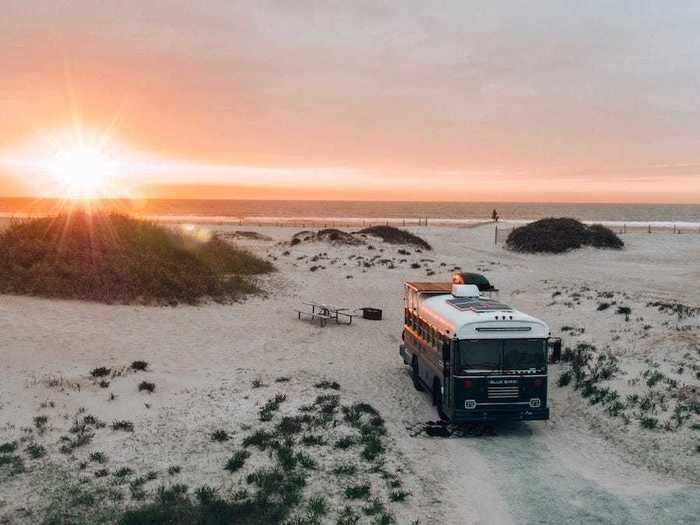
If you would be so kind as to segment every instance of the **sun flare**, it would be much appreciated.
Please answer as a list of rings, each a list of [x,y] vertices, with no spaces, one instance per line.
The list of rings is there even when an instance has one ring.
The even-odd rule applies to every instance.
[[[107,132],[77,125],[76,126],[45,132],[1,157],[5,164],[25,175],[37,195],[68,200],[87,200],[107,198],[128,194],[123,180],[126,169],[126,152]]]
[[[110,179],[113,174],[114,163],[107,153],[95,145],[87,144],[72,144],[58,150],[53,157],[47,164],[47,170],[60,186],[62,191],[66,197],[74,199],[92,199],[107,195]]]

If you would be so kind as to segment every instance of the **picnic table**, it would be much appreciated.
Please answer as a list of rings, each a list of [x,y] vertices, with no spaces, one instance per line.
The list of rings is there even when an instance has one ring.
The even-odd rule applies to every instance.
[[[312,320],[318,319],[322,328],[330,320],[335,320],[336,324],[341,324],[341,317],[343,320],[342,324],[352,324],[354,314],[349,312],[352,308],[312,302],[304,302],[303,305],[311,307],[311,311],[297,310],[298,317],[300,320],[304,317],[308,317]]]

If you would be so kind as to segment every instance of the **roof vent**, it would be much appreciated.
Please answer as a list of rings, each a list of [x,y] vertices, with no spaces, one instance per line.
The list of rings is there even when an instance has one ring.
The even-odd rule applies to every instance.
[[[452,295],[455,297],[472,297],[477,298],[480,296],[479,289],[476,285],[470,284],[453,284],[452,289]]]

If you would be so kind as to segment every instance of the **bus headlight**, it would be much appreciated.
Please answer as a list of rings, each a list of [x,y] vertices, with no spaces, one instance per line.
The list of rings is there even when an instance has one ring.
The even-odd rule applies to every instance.
[[[531,400],[530,398],[529,406],[532,408],[540,408],[541,404],[541,399],[539,398],[532,398]]]
[[[474,400],[466,400],[465,403],[465,409],[475,409],[476,407],[476,401]]]

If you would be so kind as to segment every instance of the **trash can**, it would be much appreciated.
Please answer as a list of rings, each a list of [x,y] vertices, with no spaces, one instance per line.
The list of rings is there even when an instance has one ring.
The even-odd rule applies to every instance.
[[[369,320],[378,320],[376,321],[382,320],[382,315],[383,313],[381,309],[366,307],[361,309],[363,313],[363,318]]]

